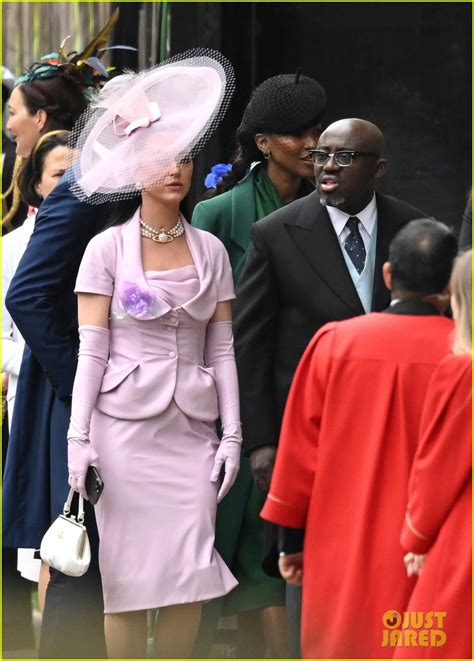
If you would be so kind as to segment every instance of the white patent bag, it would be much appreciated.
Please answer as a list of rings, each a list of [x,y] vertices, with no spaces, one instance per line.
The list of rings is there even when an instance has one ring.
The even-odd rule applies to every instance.
[[[78,518],[70,514],[70,509],[75,491],[71,488],[62,513],[53,523],[43,537],[40,548],[41,559],[49,566],[67,575],[78,577],[83,575],[88,569],[91,558],[90,546],[84,521],[84,508],[83,497],[79,494]]]

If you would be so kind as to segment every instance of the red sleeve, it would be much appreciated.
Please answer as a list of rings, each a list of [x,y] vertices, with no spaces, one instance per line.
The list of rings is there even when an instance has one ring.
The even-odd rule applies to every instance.
[[[434,372],[429,385],[420,424],[420,441],[415,457],[409,481],[408,502],[407,510],[401,536],[401,544],[408,551],[423,553],[429,550],[446,518],[471,474],[471,412],[472,400],[471,389],[472,381],[470,356],[450,356],[443,360]]]
[[[261,514],[262,518],[282,526],[297,527],[305,527],[307,512],[315,475],[321,415],[324,407],[324,395],[330,367],[332,346],[336,324],[332,323],[323,327],[316,335],[308,346],[296,371],[289,394],[284,414],[270,490]]]

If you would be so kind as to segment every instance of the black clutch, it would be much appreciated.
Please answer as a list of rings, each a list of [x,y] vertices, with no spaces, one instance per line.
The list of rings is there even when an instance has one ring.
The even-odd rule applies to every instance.
[[[104,487],[104,483],[100,475],[97,470],[94,466],[89,466],[86,476],[85,485],[87,496],[91,504],[94,505],[98,502],[99,499]]]

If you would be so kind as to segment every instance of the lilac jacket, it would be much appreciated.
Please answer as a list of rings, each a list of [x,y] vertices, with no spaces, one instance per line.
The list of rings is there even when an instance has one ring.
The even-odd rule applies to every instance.
[[[101,412],[114,417],[133,420],[151,417],[163,412],[173,399],[186,415],[201,421],[215,421],[219,415],[214,370],[205,363],[206,328],[218,302],[235,298],[230,264],[224,245],[210,233],[195,228],[184,220],[186,239],[198,273],[200,284],[197,295],[176,310],[157,297],[148,286],[142,265],[139,216],[139,210],[127,223],[107,229],[93,238],[86,249],[77,278],[75,291],[111,296],[110,320],[110,358],[106,368],[96,406]]]

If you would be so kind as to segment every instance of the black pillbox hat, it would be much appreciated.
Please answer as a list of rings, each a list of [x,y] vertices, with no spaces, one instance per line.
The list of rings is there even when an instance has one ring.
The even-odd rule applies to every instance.
[[[282,74],[269,78],[260,84],[254,91],[244,114],[243,121],[252,132],[272,133],[291,135],[318,124],[325,109],[327,100],[325,90],[315,79],[297,74]]]

